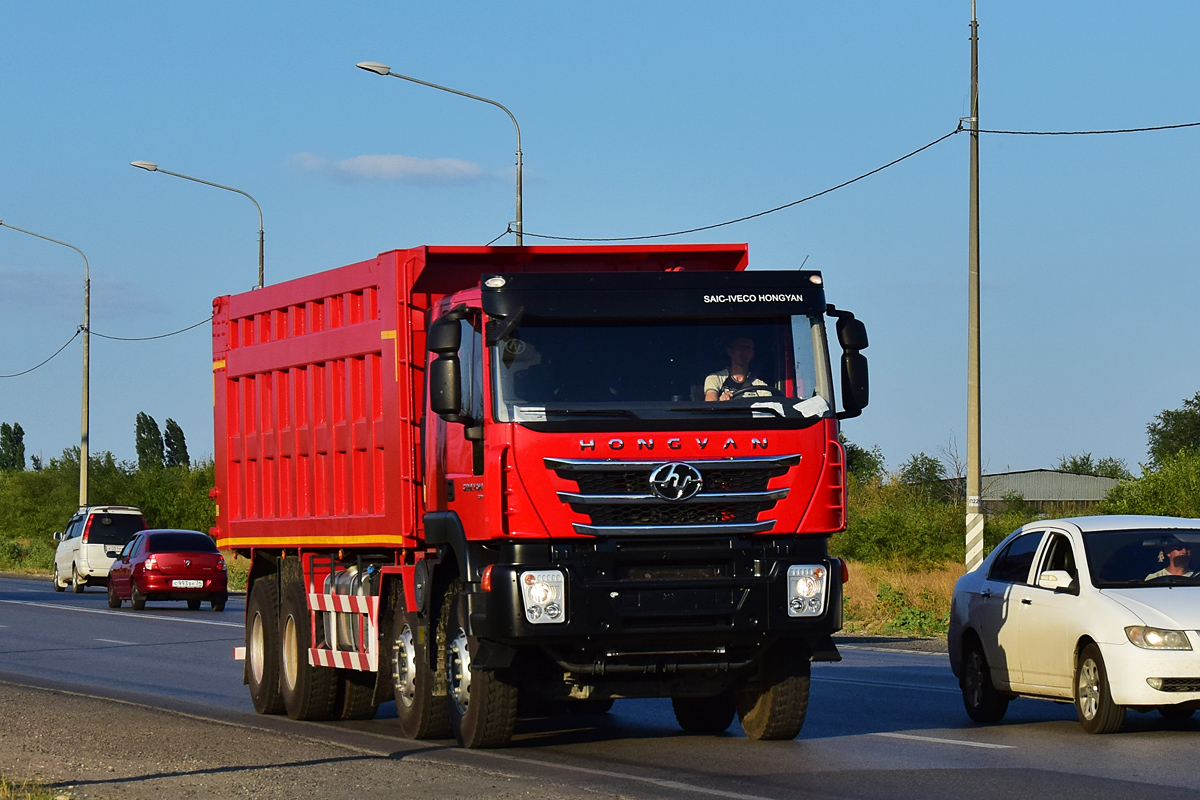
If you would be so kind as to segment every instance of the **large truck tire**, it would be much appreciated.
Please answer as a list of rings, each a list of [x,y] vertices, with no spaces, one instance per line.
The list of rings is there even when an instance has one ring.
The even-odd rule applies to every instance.
[[[391,641],[392,674],[398,722],[405,736],[414,740],[450,738],[453,734],[450,724],[443,659],[445,627],[438,625],[435,634],[435,641],[422,646],[417,640],[418,622],[416,615],[409,613],[401,592],[394,611]]]
[[[272,574],[255,579],[251,585],[246,618],[246,677],[255,710],[261,714],[282,714],[285,710],[280,690],[279,671],[279,623],[276,576]]]
[[[809,698],[811,664],[806,653],[799,648],[782,643],[772,648],[752,667],[735,694],[737,710],[747,737],[752,740],[789,740],[796,737],[804,724]]]
[[[310,615],[306,601],[304,583],[297,561],[285,562],[283,593],[280,615],[280,689],[288,716],[297,720],[324,720],[332,718],[337,710],[338,692],[338,674],[334,668],[309,665],[309,651],[312,645]]]
[[[711,697],[680,697],[672,698],[672,705],[676,719],[682,730],[694,733],[719,733],[728,729],[732,723],[736,714],[736,703],[732,692],[727,692]]]
[[[469,748],[487,748],[507,745],[511,738],[517,716],[518,692],[515,677],[510,669],[477,670],[471,666],[471,659],[478,651],[478,639],[466,633],[468,611],[462,583],[457,580],[448,590],[438,626],[444,630],[444,653],[450,723],[455,738],[461,746]]]
[[[334,718],[344,720],[363,720],[375,718],[379,706],[374,700],[377,673],[346,669],[348,670],[338,670],[338,695]]]

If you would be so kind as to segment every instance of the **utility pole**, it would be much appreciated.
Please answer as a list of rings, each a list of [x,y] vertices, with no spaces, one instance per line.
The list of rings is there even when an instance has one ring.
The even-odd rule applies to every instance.
[[[984,517],[981,506],[981,483],[980,338],[979,234],[979,169],[978,153],[979,131],[978,78],[978,24],[976,16],[976,0],[972,0],[971,41],[971,91],[969,124],[970,128],[969,237],[968,376],[968,415],[966,497],[966,565],[968,570],[975,569],[983,560]]]

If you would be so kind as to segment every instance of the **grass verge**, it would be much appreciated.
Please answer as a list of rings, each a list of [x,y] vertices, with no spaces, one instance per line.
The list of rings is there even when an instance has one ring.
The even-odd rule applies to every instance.
[[[0,800],[53,800],[57,795],[53,791],[34,781],[15,781],[0,775]]]
[[[849,562],[849,581],[844,588],[844,632],[887,635],[930,636],[945,635],[948,628],[950,605],[954,584],[965,571],[963,564],[948,560],[940,565],[919,569],[908,568],[903,565]]]

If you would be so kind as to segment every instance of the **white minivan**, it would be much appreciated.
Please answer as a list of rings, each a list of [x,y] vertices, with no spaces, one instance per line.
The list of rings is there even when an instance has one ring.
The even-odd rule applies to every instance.
[[[64,591],[69,584],[75,593],[82,593],[87,585],[106,585],[111,566],[124,545],[134,534],[147,528],[141,509],[129,506],[88,506],[82,508],[71,518],[63,532],[55,533],[54,538],[58,541],[53,572],[54,591]]]

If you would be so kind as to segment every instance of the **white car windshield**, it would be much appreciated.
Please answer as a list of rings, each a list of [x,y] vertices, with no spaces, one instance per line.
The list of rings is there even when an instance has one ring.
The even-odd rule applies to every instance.
[[[1200,529],[1137,529],[1129,530],[1087,532],[1082,536],[1093,582],[1097,588],[1153,587],[1167,585],[1200,585]]]

